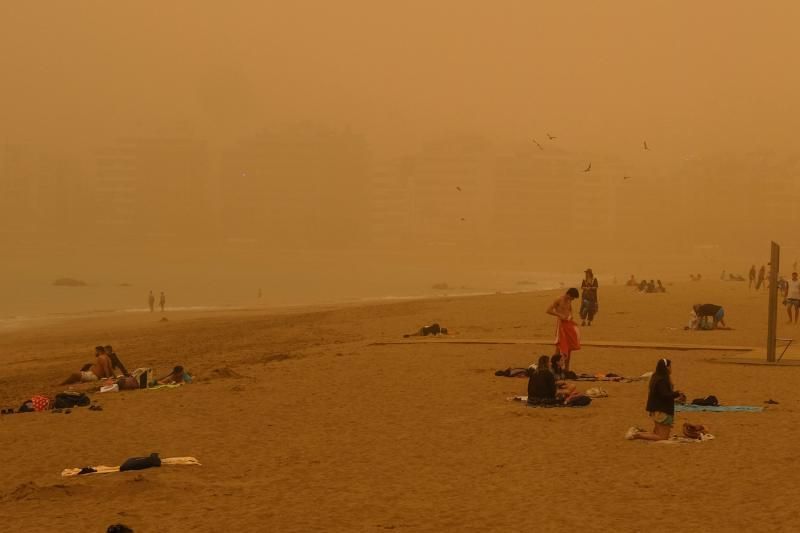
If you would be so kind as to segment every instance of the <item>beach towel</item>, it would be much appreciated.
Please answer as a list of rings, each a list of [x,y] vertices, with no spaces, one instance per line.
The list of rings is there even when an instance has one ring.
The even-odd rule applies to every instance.
[[[538,400],[533,403],[528,403],[528,396],[515,396],[507,399],[514,401],[524,402],[527,407],[541,407],[545,408],[562,407],[582,407],[591,404],[591,398],[583,396],[588,400],[588,403],[580,402],[567,405],[560,401],[554,399],[550,400],[546,399],[542,399]]]
[[[762,412],[764,407],[756,406],[708,406],[689,404],[675,404],[675,412],[697,412],[701,411],[714,412]]]
[[[120,466],[107,466],[102,465],[97,466],[78,468],[69,468],[65,469],[61,472],[62,477],[71,477],[120,472]],[[161,466],[168,465],[201,465],[197,459],[193,457],[173,457],[160,459]]]
[[[169,384],[158,384],[152,385],[146,389],[144,390],[157,390],[167,388],[171,389],[179,387],[183,384],[179,383],[171,383]]]
[[[559,353],[567,357],[573,352],[580,349],[580,336],[579,329],[574,321],[559,319],[557,326],[555,344]]]

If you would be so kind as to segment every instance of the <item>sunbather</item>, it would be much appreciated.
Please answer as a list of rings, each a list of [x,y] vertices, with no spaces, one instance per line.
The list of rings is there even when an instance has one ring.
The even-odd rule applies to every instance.
[[[111,361],[103,347],[98,346],[95,353],[96,359],[94,363],[86,370],[82,370],[76,373],[71,374],[61,385],[65,385],[82,382],[93,382],[103,378],[114,377],[114,375]]]
[[[681,392],[674,391],[671,379],[671,360],[662,357],[658,362],[655,370],[649,382],[649,390],[646,408],[654,425],[653,432],[648,432],[635,428],[631,428],[626,436],[629,439],[637,439],[659,441],[669,439],[671,430],[674,423],[675,400],[685,396]]]
[[[179,365],[174,367],[172,371],[168,374],[161,378],[156,380],[158,384],[184,383],[184,368]]]
[[[565,372],[561,366],[561,361],[562,357],[559,353],[550,357],[550,368],[555,380],[557,389],[556,396],[560,396],[566,399],[568,399],[576,394],[576,386],[567,382]]]

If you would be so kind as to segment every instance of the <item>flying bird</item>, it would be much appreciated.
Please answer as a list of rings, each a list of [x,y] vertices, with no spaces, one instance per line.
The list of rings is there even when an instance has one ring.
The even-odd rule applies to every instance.
[[[623,176],[623,180],[633,179],[632,178],[631,176]]]
[[[557,138],[557,137],[552,135],[548,133],[546,134],[549,140],[556,140]]]
[[[643,146],[644,150],[649,150],[649,148],[646,141],[647,140],[643,141]]]
[[[533,139],[533,141],[540,150],[544,150],[544,149],[540,143],[535,140],[537,139]]]
[[[590,172],[591,170],[592,165],[591,162],[590,162],[586,169],[583,170],[583,172]]]
[[[465,218],[461,217],[463,218],[460,218],[461,221],[465,221]]]
[[[456,186],[456,189],[460,192],[463,190],[459,187],[461,186]]]

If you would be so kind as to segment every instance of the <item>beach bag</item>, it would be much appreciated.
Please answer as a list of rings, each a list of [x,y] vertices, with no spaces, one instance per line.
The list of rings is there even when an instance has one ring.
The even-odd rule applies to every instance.
[[[136,457],[127,459],[120,467],[120,471],[139,470],[155,467],[161,467],[161,461],[158,453],[152,453],[147,457]]]
[[[702,439],[705,432],[705,427],[702,425],[697,425],[691,424],[687,422],[683,424],[683,433],[685,437],[692,439]]]
[[[691,404],[701,406],[718,406],[719,404],[717,397],[710,394],[709,396],[692,400]]]
[[[566,405],[571,406],[587,406],[592,403],[592,399],[588,396],[584,395],[580,395],[571,399]]]
[[[85,393],[71,392],[63,392],[58,394],[57,394],[53,403],[53,407],[57,409],[79,407],[90,405],[91,401]]]

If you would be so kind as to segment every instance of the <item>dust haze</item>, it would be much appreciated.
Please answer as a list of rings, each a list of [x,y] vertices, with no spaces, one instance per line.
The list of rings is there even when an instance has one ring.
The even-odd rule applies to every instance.
[[[795,133],[800,115],[800,80],[794,56],[800,45],[797,2],[603,2],[340,2],[81,1],[66,2],[5,2],[0,5],[0,236],[6,314],[32,299],[37,287],[61,276],[74,276],[103,287],[125,286],[123,294],[98,296],[92,307],[143,304],[146,290],[168,290],[182,303],[243,303],[263,287],[265,303],[286,303],[374,295],[405,295],[443,281],[469,289],[492,290],[541,273],[571,274],[591,265],[602,281],[637,276],[685,279],[690,271],[716,277],[722,269],[743,274],[752,262],[765,263],[770,239],[783,244],[784,266],[800,255],[796,242],[800,202],[800,164]],[[57,297],[44,291],[34,299],[43,305]]]

